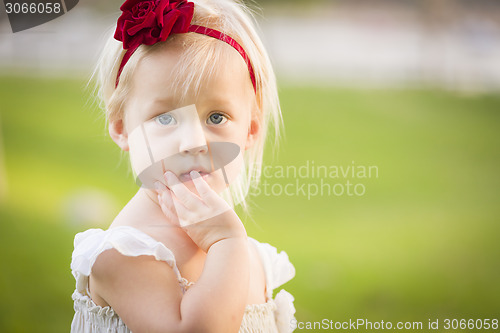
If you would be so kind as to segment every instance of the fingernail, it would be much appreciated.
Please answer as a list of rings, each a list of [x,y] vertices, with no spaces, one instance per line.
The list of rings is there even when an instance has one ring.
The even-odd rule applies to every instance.
[[[157,192],[159,192],[161,189],[160,182],[156,181],[154,184],[154,186]]]
[[[190,172],[190,176],[192,179],[200,177],[200,175],[197,171],[193,170]]]
[[[164,173],[164,175],[167,181],[168,182],[172,180],[172,173],[169,171],[168,171]]]

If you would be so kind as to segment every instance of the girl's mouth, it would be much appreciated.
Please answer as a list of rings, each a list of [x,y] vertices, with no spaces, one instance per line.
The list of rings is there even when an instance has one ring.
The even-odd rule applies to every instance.
[[[178,177],[181,182],[191,181],[192,179],[190,173],[192,171],[197,171],[204,180],[208,180],[207,179],[210,175],[210,174],[204,171],[198,170],[189,170],[189,171],[182,173]]]

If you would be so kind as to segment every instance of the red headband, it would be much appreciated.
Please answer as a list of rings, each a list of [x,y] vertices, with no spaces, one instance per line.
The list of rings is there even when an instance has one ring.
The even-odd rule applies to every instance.
[[[121,61],[116,80],[117,87],[121,73],[125,65],[137,48],[141,45],[152,45],[161,41],[165,41],[171,34],[193,32],[212,37],[220,40],[230,45],[239,52],[247,65],[254,90],[256,93],[256,83],[254,71],[248,56],[239,43],[229,36],[219,31],[206,27],[190,24],[194,13],[194,3],[184,0],[126,0],[124,4],[120,7],[122,13],[117,22],[117,27],[114,36],[116,40],[123,42],[123,47],[126,51]]]

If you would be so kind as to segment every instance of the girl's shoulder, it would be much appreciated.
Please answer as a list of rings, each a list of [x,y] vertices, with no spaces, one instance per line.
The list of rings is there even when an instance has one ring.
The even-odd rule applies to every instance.
[[[295,276],[295,269],[286,252],[282,251],[278,252],[277,248],[267,243],[262,243],[253,238],[249,237],[249,241],[254,245],[258,252],[263,265],[266,277],[266,283],[268,296],[272,296],[272,291],[290,280]]]
[[[174,254],[162,243],[156,240],[147,234],[131,226],[119,226],[110,228],[106,230],[98,229],[90,229],[76,234],[74,240],[74,249],[72,255],[71,270],[76,279],[78,275],[89,276],[93,265],[100,254],[109,249],[115,249],[122,254],[126,256],[132,256],[149,255],[153,256],[158,260],[166,261],[178,274]]]
[[[85,283],[98,256],[103,252],[109,249],[115,249],[122,254],[128,256],[133,256],[148,255],[153,256],[158,260],[164,261],[171,266],[180,279],[180,273],[177,267],[174,253],[161,242],[155,239],[146,233],[134,227],[122,225],[113,227],[106,230],[96,228],[77,233],[74,239],[74,249],[72,255],[71,270],[77,282]],[[249,237],[249,242],[254,246],[258,253],[262,263],[266,277],[266,286],[268,297],[272,297],[273,290],[292,279],[295,275],[295,269],[290,261],[286,252],[282,251],[278,252],[277,248],[267,243],[262,243],[253,238]]]

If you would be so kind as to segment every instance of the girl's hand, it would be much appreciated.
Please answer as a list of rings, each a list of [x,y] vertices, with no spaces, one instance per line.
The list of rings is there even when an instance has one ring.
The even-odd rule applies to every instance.
[[[181,226],[195,243],[203,250],[207,252],[212,245],[221,240],[230,238],[241,237],[246,237],[246,231],[238,216],[230,206],[214,191],[210,187],[200,175],[197,171],[192,171],[190,174],[198,195],[192,192],[181,182],[177,178],[172,172],[166,171],[165,178],[168,188],[157,184],[158,197],[161,209],[170,221]]]

